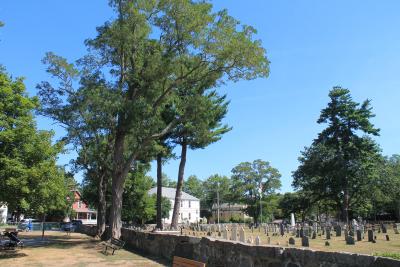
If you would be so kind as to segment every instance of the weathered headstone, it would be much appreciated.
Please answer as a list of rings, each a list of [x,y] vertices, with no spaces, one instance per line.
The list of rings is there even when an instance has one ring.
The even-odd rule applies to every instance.
[[[258,235],[255,240],[255,244],[258,245],[260,245],[260,238]]]
[[[226,239],[227,241],[228,237],[228,230],[226,226],[225,225],[225,229],[223,231],[223,239]]]
[[[238,226],[234,225],[231,232],[231,239],[232,241],[236,241],[237,239],[237,227]]]
[[[381,225],[382,231],[382,233],[386,234],[387,232],[387,226],[384,224]]]
[[[303,226],[300,230],[300,237],[301,239],[304,235],[304,233]]]
[[[368,242],[372,242],[374,239],[374,234],[373,230],[368,230]]]
[[[342,227],[339,226],[341,225],[337,225],[335,228],[336,236],[342,236]]]
[[[384,236],[386,237],[386,241],[390,241],[389,235]]]
[[[329,228],[327,228],[326,231],[326,238],[327,240],[331,239],[331,233]]]
[[[308,236],[303,236],[302,239],[302,246],[307,247],[309,247],[309,240]]]
[[[346,244],[349,245],[355,245],[355,241],[353,236],[349,235],[348,235],[346,239]]]
[[[291,237],[289,239],[289,244],[291,245],[295,245],[295,239]]]
[[[361,230],[357,230],[356,233],[357,237],[357,241],[362,241],[362,236],[363,234]]]
[[[245,242],[245,232],[242,226],[239,231],[239,234],[240,242]]]

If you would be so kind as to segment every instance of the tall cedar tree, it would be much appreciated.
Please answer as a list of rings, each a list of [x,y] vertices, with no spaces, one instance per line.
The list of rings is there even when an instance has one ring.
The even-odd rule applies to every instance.
[[[367,186],[373,178],[376,163],[379,158],[379,147],[366,135],[371,135],[375,136],[379,135],[379,130],[374,127],[370,120],[373,116],[371,109],[369,99],[360,104],[353,101],[350,95],[350,90],[339,87],[335,87],[329,92],[330,101],[327,107],[321,111],[321,115],[317,122],[320,124],[328,124],[327,128],[322,131],[314,141],[311,147],[307,148],[299,159],[300,163],[299,167],[294,173],[294,179],[293,184],[295,188],[311,191],[317,200],[322,199],[330,199],[336,202],[341,209],[342,219],[347,223],[349,219],[349,210],[353,202],[359,200],[362,195],[366,193]]]

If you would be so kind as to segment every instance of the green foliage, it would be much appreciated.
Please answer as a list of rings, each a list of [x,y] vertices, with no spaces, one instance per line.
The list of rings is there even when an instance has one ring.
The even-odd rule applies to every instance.
[[[66,208],[66,196],[68,192],[64,171],[56,166],[57,154],[62,151],[62,143],[52,144],[53,131],[38,131],[32,114],[33,110],[38,107],[38,102],[36,98],[29,98],[25,90],[25,87],[21,78],[13,80],[2,70],[0,70],[0,180],[0,202],[8,203],[10,211],[25,212],[32,214],[44,214],[53,210]]]
[[[275,192],[275,190],[279,189],[281,186],[280,178],[281,176],[278,170],[274,168],[267,162],[260,160],[256,160],[251,163],[249,162],[243,162],[232,169],[232,189],[231,189],[234,199],[238,199],[243,203],[248,204],[247,213],[254,218],[254,221],[257,222],[260,214],[260,199],[264,199]]]
[[[230,186],[231,188],[231,181],[228,176],[223,176],[215,174],[206,179],[203,184],[204,192],[203,198],[200,198],[201,201],[200,204],[203,210],[205,208],[211,210],[213,204],[217,204],[217,192],[218,194],[220,204],[225,203],[230,203],[231,201]]]
[[[176,188],[177,182],[172,180],[164,173],[162,175],[162,183],[163,187],[165,187]]]
[[[123,200],[122,217],[123,221],[132,222],[139,224],[143,224],[152,219],[156,214],[155,206],[156,204],[156,199],[152,196],[147,193],[152,188],[153,184],[153,179],[145,174],[149,169],[149,164],[144,164],[138,163],[135,168],[135,170],[130,173],[125,183],[124,190]]]
[[[300,165],[293,175],[294,179],[293,184],[295,188],[312,192],[313,201],[324,200],[333,200],[341,211],[343,221],[348,219],[348,212],[363,203],[368,197],[368,185],[376,178],[380,155],[378,146],[368,135],[378,135],[379,130],[375,128],[370,121],[373,116],[369,99],[360,104],[355,102],[351,98],[349,90],[338,87],[334,87],[329,94],[331,100],[326,108],[322,110],[318,123],[328,124],[326,128],[321,132],[310,147],[305,149],[299,159]]]
[[[204,195],[203,181],[202,181],[194,175],[190,175],[187,179],[183,187],[183,191],[197,198],[202,199]]]

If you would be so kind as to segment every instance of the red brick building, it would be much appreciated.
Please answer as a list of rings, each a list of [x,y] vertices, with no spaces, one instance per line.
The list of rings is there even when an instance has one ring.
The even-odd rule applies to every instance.
[[[96,224],[97,222],[97,211],[89,208],[87,203],[86,201],[82,199],[80,192],[78,190],[74,190],[74,201],[72,205],[72,207],[75,212],[75,217],[70,219],[81,220],[83,224]]]

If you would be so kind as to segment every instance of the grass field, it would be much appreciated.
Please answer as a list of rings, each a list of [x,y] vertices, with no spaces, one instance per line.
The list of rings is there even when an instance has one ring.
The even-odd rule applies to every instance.
[[[376,243],[368,242],[367,235],[363,241],[358,242],[354,245],[346,245],[344,234],[340,237],[336,237],[333,231],[330,240],[326,240],[325,236],[319,236],[315,239],[309,238],[310,249],[326,251],[339,251],[364,254],[373,255],[378,254],[380,255],[385,254],[400,255],[400,234],[394,234],[393,230],[389,229],[387,234],[389,235],[391,241],[386,241],[386,234],[378,233],[374,233],[377,237]],[[285,236],[272,236],[269,233],[270,241],[270,245],[278,245],[284,247],[301,247],[301,238],[296,238],[290,234],[286,234]],[[245,229],[246,236],[246,240],[251,236],[255,240],[256,236],[259,236],[261,241],[261,245],[268,245],[268,236],[262,232],[264,231],[259,232],[256,228],[253,233],[249,229]],[[291,236],[295,239],[295,245],[289,245],[288,241]],[[193,236],[193,231],[184,230],[184,234]],[[196,236],[207,236],[207,232],[201,232],[201,234],[196,234]],[[330,246],[325,246],[326,241],[330,242]],[[228,238],[230,238],[230,233],[229,231]],[[215,238],[217,236],[211,236]],[[222,236],[217,238],[222,238]]]
[[[92,266],[140,266],[147,267],[166,266],[166,262],[160,262],[159,259],[153,260],[124,249],[116,251],[114,256],[110,255],[107,256],[102,253],[102,247],[99,241],[85,235],[74,233],[69,236],[62,232],[50,231],[46,232],[45,239],[42,243],[41,238],[41,232],[36,232],[22,233],[18,236],[24,240],[25,248],[13,250],[0,250],[0,266],[30,266],[34,267],[49,266],[71,266],[75,267]]]

